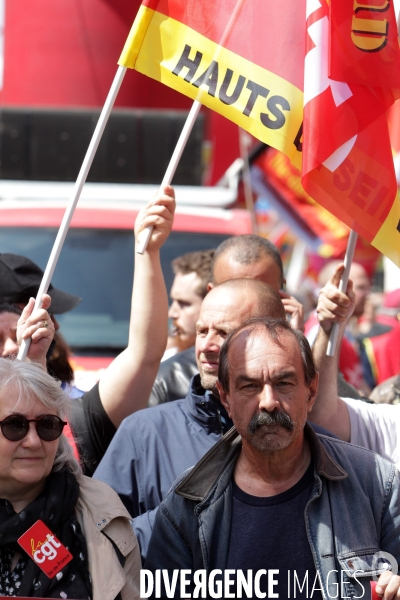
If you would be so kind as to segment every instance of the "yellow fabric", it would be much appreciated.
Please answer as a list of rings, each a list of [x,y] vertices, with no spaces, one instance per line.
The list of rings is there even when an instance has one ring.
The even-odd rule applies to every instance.
[[[277,75],[222,47],[180,22],[152,10],[141,7],[118,64],[136,70],[188,96],[233,121],[259,139],[283,152],[298,166],[297,152],[294,142],[301,125],[303,116],[303,94],[301,90]],[[228,67],[234,72],[228,91],[231,95],[240,75],[270,90],[267,98],[259,96],[249,116],[243,114],[251,92],[245,85],[237,101],[232,105],[225,104],[218,98],[218,92]],[[260,113],[272,117],[266,103],[274,96],[280,96],[290,104],[290,110],[282,111],[285,117],[285,122],[280,129],[271,129],[261,122]],[[201,62],[191,82],[185,81],[186,69],[179,76],[172,73],[185,49],[185,45],[190,45],[192,59],[198,50],[203,54]],[[205,72],[213,60],[218,63],[218,82],[215,97],[209,94],[207,86],[194,87],[193,82]]]
[[[154,14],[154,11],[141,5],[135,19],[123,49],[122,53],[118,62],[119,65],[129,68],[135,68],[135,62],[148,27]]]
[[[389,214],[379,231],[373,240],[372,245],[400,267],[400,200],[398,193]]]

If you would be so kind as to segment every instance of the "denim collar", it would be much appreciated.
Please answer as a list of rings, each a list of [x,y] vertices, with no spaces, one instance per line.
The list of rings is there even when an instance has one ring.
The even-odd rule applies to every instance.
[[[210,450],[196,465],[175,489],[176,493],[190,500],[203,501],[223,473],[230,466],[232,473],[241,448],[241,437],[233,426]],[[348,474],[333,458],[327,451],[309,424],[307,422],[304,430],[305,436],[309,443],[315,467],[315,472],[331,480],[341,480],[347,478]]]

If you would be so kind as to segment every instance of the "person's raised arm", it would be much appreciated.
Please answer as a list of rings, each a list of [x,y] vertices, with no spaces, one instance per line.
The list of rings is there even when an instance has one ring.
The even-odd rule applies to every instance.
[[[19,347],[23,339],[32,338],[27,355],[27,359],[40,365],[46,370],[46,356],[54,336],[55,330],[53,322],[47,310],[50,307],[51,301],[50,295],[44,294],[42,301],[42,308],[34,312],[35,299],[31,298],[23,310],[17,324],[17,340]]]
[[[141,231],[152,225],[153,231],[144,255],[135,254],[135,264],[128,346],[108,367],[99,381],[99,393],[102,404],[112,423],[117,427],[125,417],[138,410],[146,407],[147,403],[167,341],[168,315],[168,298],[161,267],[159,251],[171,231],[175,206],[174,193],[172,186],[167,186],[138,214],[135,225],[136,247]]]
[[[309,416],[309,420],[327,429],[344,441],[350,441],[350,420],[346,404],[338,396],[337,382],[338,372],[338,360],[341,342],[347,323],[354,310],[354,293],[350,279],[345,293],[340,292],[338,288],[345,265],[340,265],[332,277],[320,292],[317,308],[319,327],[318,333],[312,350],[316,368],[319,373],[319,381],[317,397],[312,410]],[[333,323],[337,323],[339,327],[339,334],[336,347],[335,356],[331,357],[326,355],[327,348]]]

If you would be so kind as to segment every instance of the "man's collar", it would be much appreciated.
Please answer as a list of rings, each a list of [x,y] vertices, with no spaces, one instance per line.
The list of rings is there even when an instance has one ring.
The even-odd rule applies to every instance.
[[[201,386],[200,375],[198,374],[192,378],[191,387],[191,391],[193,395],[194,403],[192,412],[195,418],[199,418],[201,412],[204,412],[204,416],[217,418],[221,426],[223,433],[227,433],[232,428],[233,424],[226,410],[220,401],[219,397],[214,394],[211,390],[206,390]]]
[[[219,477],[229,464],[233,461],[232,470],[241,449],[241,437],[233,426],[209,451],[195,466],[188,475],[178,485],[175,492],[183,497],[200,502],[205,498]],[[323,446],[310,425],[306,422],[304,433],[309,444],[314,462],[316,472],[331,480],[340,480],[348,477],[347,473],[333,458]]]

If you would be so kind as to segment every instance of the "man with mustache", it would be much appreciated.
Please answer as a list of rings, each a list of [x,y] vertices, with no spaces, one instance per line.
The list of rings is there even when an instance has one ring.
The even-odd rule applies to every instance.
[[[314,598],[370,598],[370,582],[375,575],[382,573],[376,553],[383,551],[400,561],[400,542],[398,536],[400,521],[400,475],[392,464],[373,453],[333,438],[317,435],[306,422],[317,395],[318,377],[308,342],[300,332],[291,328],[284,319],[254,318],[229,334],[221,349],[217,385],[221,402],[235,427],[217,443],[189,473],[185,473],[173,486],[160,506],[155,521],[145,564],[149,582],[157,570],[163,574],[160,597],[183,597]],[[377,592],[388,599],[398,592],[400,578],[386,573],[378,583]],[[178,569],[187,574],[184,588],[180,577],[172,595],[165,588],[167,577],[171,583],[173,572]],[[215,578],[220,575],[219,595],[215,595]],[[207,579],[206,596],[199,590]]]
[[[95,473],[94,477],[110,485],[119,495],[134,520],[134,528],[141,547],[142,558],[145,558],[157,507],[165,496],[176,478],[199,461],[202,457],[232,426],[232,421],[220,400],[217,385],[220,347],[227,336],[249,318],[266,316],[285,319],[285,309],[279,294],[270,286],[256,279],[234,279],[220,284],[212,289],[203,301],[196,329],[196,358],[199,374],[193,377],[186,398],[166,403],[135,413],[123,421]]]
[[[186,398],[139,411],[123,421],[93,477],[108,483],[117,493],[134,519],[134,526],[144,558],[156,508],[167,493],[175,479],[192,466],[232,427],[232,422],[219,399],[216,384],[218,374],[219,354],[223,342],[230,332],[251,317],[267,315],[278,318],[285,318],[285,310],[277,292],[261,281],[248,279],[237,279],[221,284],[210,291],[203,301],[196,329],[196,357],[199,374],[193,377]]]

